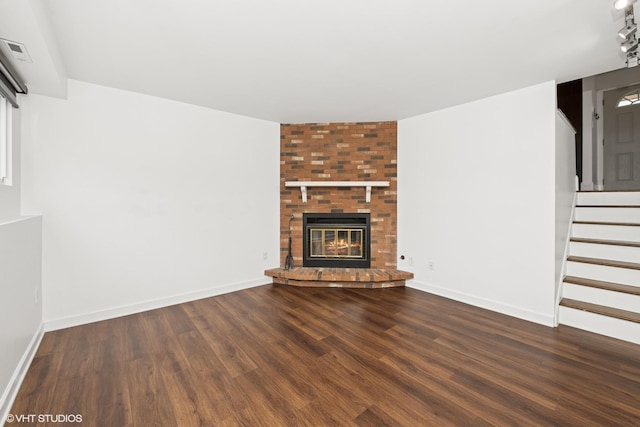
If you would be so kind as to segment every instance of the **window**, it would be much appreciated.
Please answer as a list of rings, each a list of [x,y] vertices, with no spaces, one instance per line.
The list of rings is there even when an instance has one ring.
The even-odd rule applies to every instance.
[[[626,94],[621,98],[620,99],[617,104],[617,107],[622,107],[631,105],[640,104],[640,88],[637,88]]]
[[[11,118],[12,112],[12,107],[9,103],[6,98],[0,95],[0,184],[11,185],[12,169],[12,141],[11,126],[12,122]]]

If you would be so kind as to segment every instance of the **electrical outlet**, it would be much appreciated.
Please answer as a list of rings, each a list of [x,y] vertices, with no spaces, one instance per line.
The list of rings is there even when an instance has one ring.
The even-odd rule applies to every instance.
[[[37,286],[35,289],[35,304],[38,304],[39,300],[39,294]]]
[[[409,257],[408,259],[409,263],[409,266],[414,266],[414,259],[413,257]]]
[[[263,252],[263,260],[268,260],[268,252]]]
[[[434,261],[430,260],[428,263],[428,266],[429,270],[435,270]]]

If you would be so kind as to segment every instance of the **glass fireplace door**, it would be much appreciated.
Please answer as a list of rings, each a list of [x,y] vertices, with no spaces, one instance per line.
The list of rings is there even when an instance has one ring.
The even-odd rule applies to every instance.
[[[310,250],[310,256],[313,258],[363,258],[363,229],[349,229],[309,228],[311,245]]]
[[[349,213],[338,212],[334,213],[303,213],[303,267],[369,268],[371,260],[370,253],[371,235],[370,218],[370,213]]]

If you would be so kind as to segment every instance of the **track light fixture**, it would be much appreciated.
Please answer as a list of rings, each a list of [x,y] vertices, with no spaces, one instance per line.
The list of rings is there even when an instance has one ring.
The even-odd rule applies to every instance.
[[[624,42],[621,46],[621,51],[625,53],[627,53],[636,48],[637,48],[638,44],[638,40],[634,38],[634,39]]]
[[[618,36],[622,38],[622,42],[620,48],[623,53],[626,54],[626,63],[628,68],[638,66],[638,48],[637,27],[634,16],[634,11],[632,6],[637,0],[616,0],[614,3],[614,7],[618,10],[624,10],[625,16],[625,26],[618,31]]]
[[[614,8],[617,10],[622,10],[632,5],[637,1],[635,0],[615,0],[614,3]]]
[[[618,31],[618,35],[623,39],[625,40],[629,40],[629,36],[630,37],[635,34],[638,27],[633,20],[633,15],[631,15],[631,19],[627,21],[627,25],[626,25]]]
[[[637,25],[634,23],[630,25],[628,25],[619,30],[618,34],[621,38],[625,40],[629,39],[629,37],[636,33],[637,29]]]

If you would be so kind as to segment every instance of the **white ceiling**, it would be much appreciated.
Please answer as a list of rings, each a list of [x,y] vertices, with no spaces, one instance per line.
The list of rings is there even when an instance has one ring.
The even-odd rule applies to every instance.
[[[615,33],[624,23],[623,13],[612,10],[612,0],[461,0],[457,1],[409,0],[0,0],[0,37],[26,44],[34,64],[15,63],[33,93],[65,97],[67,77],[282,123],[397,120],[546,81],[567,81],[624,67],[624,58],[619,51]]]

